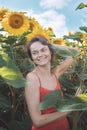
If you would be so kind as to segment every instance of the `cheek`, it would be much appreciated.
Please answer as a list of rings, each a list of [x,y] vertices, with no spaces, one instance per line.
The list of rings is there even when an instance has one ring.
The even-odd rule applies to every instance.
[[[35,55],[31,55],[33,61],[38,57]]]

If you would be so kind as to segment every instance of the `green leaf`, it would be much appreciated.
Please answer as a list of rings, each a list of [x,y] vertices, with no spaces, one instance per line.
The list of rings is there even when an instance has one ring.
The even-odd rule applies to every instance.
[[[24,118],[20,121],[16,119],[14,120],[10,120],[9,124],[9,128],[11,128],[8,130],[26,130],[24,129],[29,130],[31,130],[32,124],[31,118],[30,118],[28,114],[25,114],[29,117],[25,118],[25,115]]]
[[[60,97],[60,95],[58,95],[58,90],[50,92],[51,93],[46,95],[46,97],[45,95],[46,99],[44,98],[44,99],[40,104],[40,110],[44,110],[49,108],[54,107],[59,111],[65,112],[66,111],[87,111],[87,103],[85,103],[80,99],[77,97],[73,96],[69,96],[69,95],[65,98]]]
[[[87,74],[83,74],[81,76],[80,74],[80,78],[83,80],[86,80],[87,78]]]
[[[74,88],[74,86],[68,78],[64,76],[61,76],[59,80],[60,80],[60,84],[64,86],[65,87],[70,88]]]
[[[19,69],[12,61],[8,56],[7,54],[2,51],[1,50],[0,55],[3,57],[0,59],[0,63],[3,63],[3,65],[0,69],[0,75],[5,81],[6,82],[12,86],[16,88],[20,88],[25,86],[27,82],[26,81],[26,80],[23,76]]]
[[[64,35],[65,40],[66,39],[70,39],[80,41],[80,36],[79,35],[75,35],[73,34],[69,36]]]
[[[57,91],[53,91],[46,95],[45,95],[43,100],[42,103],[40,103],[39,109],[41,110],[50,108],[51,107],[55,107],[56,103],[57,103],[57,99],[60,98],[61,99],[62,98],[61,94],[61,90],[55,90]]]
[[[72,49],[71,48],[69,49],[71,56],[76,57],[80,55],[82,53],[78,50]]]
[[[76,10],[81,9],[85,7],[87,7],[87,4],[81,3],[77,6]]]
[[[3,59],[2,55],[0,55],[0,67],[5,66],[6,65],[6,61],[4,60]]]
[[[0,130],[7,130],[5,128],[1,127],[0,126]]]
[[[56,104],[56,108],[57,110],[62,112],[71,111],[87,111],[87,104],[83,102],[83,101],[76,97],[69,97],[71,96],[68,97],[64,99],[59,100],[58,98],[57,102],[59,103]]]
[[[71,49],[71,48],[66,50],[66,49],[61,48],[61,49],[57,46],[54,45],[53,48],[56,54],[63,57],[67,57],[70,56],[75,57],[79,55],[80,55],[80,51],[74,50],[76,49]]]
[[[80,26],[80,30],[87,32],[87,27],[86,26],[82,26],[81,28]]]
[[[0,111],[2,111],[8,108],[11,108],[11,102],[8,100],[7,99],[5,96],[0,93]]]

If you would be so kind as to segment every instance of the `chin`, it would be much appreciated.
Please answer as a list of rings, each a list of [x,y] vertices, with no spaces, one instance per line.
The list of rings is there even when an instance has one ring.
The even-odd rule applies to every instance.
[[[47,63],[44,63],[40,64],[37,65],[41,66],[45,66],[49,64]]]

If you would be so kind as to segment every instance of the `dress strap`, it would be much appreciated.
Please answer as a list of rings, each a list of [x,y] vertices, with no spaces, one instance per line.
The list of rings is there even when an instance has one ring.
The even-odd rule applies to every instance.
[[[35,74],[39,81],[41,87],[41,81],[39,75],[34,71],[33,73]]]
[[[59,80],[55,74],[53,72],[54,77],[55,76],[57,84],[57,88],[60,89],[61,89],[61,86]]]

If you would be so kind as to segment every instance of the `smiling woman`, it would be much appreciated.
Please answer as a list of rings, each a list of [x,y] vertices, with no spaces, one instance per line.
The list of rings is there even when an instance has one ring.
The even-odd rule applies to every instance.
[[[59,90],[60,90],[60,94],[62,99],[63,97],[63,92],[61,91],[61,87],[59,81],[59,77],[71,66],[73,62],[73,58],[70,56],[67,57],[61,64],[56,66],[55,68],[51,69],[51,63],[54,53],[54,49],[53,51],[52,45],[47,39],[41,36],[37,36],[32,39],[31,40],[28,45],[28,52],[29,56],[34,63],[36,64],[36,68],[31,72],[28,73],[26,77],[28,83],[25,88],[25,95],[26,101],[31,118],[33,123],[32,130],[49,130],[47,129],[54,130],[69,130],[69,126],[68,121],[66,116],[71,112],[60,112],[55,109],[57,108],[52,107],[48,109],[39,111],[39,107],[40,103],[43,99],[44,96],[52,91]],[[63,47],[63,48],[67,49],[67,47]],[[59,46],[60,48],[63,46]]]

